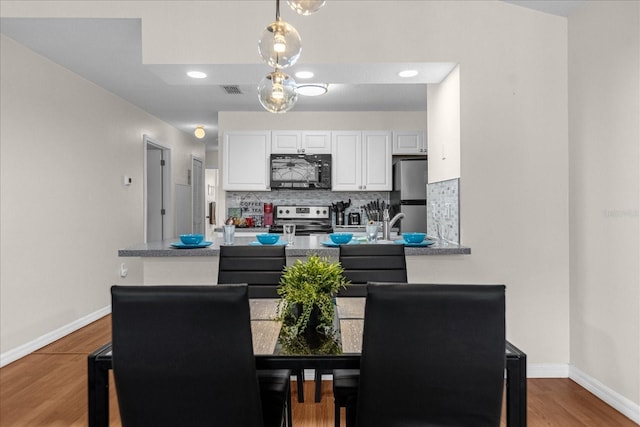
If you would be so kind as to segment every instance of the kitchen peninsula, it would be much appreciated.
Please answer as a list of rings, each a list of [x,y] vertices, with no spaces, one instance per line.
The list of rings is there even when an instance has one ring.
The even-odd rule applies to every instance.
[[[179,239],[173,239],[160,242],[154,242],[135,246],[117,251],[120,257],[218,257],[223,237],[217,237],[212,245],[206,248],[180,249],[174,248],[170,245]],[[328,247],[321,243],[329,240],[328,235],[313,235],[309,236],[296,236],[294,245],[286,247],[287,257],[304,257],[311,253],[329,257],[338,255],[338,247]],[[407,256],[431,255],[466,255],[471,253],[471,248],[452,243],[445,244],[437,242],[432,245],[423,247],[415,246],[407,246],[405,250]],[[255,236],[242,236],[237,233],[235,239],[235,245],[247,245],[256,241]],[[395,244],[389,240],[389,243],[376,243],[379,244]]]
[[[207,248],[187,249],[177,249],[170,246],[178,239],[142,244],[119,250],[118,254],[122,262],[134,273],[139,262],[142,277],[138,278],[132,274],[132,279],[145,284],[217,284],[218,257],[223,238],[216,234],[213,244]],[[422,279],[417,271],[418,266],[428,262],[427,256],[457,256],[468,255],[472,252],[470,248],[453,243],[443,244],[437,242],[429,247],[406,247],[407,263],[409,282],[417,282]],[[308,236],[296,236],[294,246],[286,246],[287,264],[291,265],[297,259],[305,258],[311,253],[337,260],[339,253],[339,247],[326,247],[321,243],[329,240],[327,235],[320,234]],[[235,245],[246,245],[256,241],[255,236],[243,236],[236,232]]]

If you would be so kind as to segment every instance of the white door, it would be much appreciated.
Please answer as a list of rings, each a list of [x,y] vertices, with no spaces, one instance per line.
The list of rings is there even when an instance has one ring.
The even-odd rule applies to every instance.
[[[192,201],[193,223],[192,229],[194,233],[205,233],[204,216],[204,186],[203,182],[204,176],[202,160],[194,157],[192,160]]]
[[[157,147],[147,144],[146,153],[146,163],[147,167],[146,174],[146,190],[147,202],[146,211],[147,215],[146,222],[146,242],[160,241],[164,239],[164,227],[163,222],[164,218],[163,181],[163,150]]]

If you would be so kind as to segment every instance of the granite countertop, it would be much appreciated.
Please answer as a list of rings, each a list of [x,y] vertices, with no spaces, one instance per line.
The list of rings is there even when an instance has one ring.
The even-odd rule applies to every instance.
[[[207,248],[179,249],[174,248],[170,245],[180,240],[176,238],[163,241],[137,245],[119,250],[117,254],[121,257],[183,257],[206,256],[219,256],[220,246],[223,242],[222,236],[218,233],[213,239],[213,244]],[[338,256],[339,247],[327,247],[321,243],[329,240],[328,235],[313,235],[311,236],[297,236],[293,246],[287,246],[286,251],[287,256],[300,257],[313,253],[323,256]],[[406,246],[406,256],[425,255],[465,255],[471,253],[471,248],[451,243],[447,244],[437,243],[428,247],[418,247]],[[236,233],[234,245],[247,245],[258,240],[253,236],[243,236]],[[377,244],[396,244],[389,241],[385,243]]]

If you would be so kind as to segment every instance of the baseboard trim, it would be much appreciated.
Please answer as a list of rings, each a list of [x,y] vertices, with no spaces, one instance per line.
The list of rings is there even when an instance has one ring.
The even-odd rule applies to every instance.
[[[636,423],[640,425],[640,406],[605,385],[596,379],[588,375],[576,367],[571,365],[569,368],[569,378],[571,379],[609,405]]]
[[[564,363],[545,363],[541,364],[527,363],[527,378],[569,378],[569,365]]]
[[[69,334],[103,317],[111,312],[111,306],[109,305],[48,333],[7,352],[0,354],[0,367],[3,367]]]

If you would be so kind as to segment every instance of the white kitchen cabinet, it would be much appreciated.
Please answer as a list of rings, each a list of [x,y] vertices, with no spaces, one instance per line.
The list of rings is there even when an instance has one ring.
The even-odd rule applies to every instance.
[[[269,191],[269,159],[271,151],[271,131],[233,131],[224,133],[223,150],[223,189],[227,191]]]
[[[383,131],[333,131],[332,136],[332,191],[392,191],[392,152],[391,133]]]
[[[393,131],[393,155],[427,155],[427,146],[425,132],[421,131]]]
[[[331,153],[331,131],[273,131],[272,135],[271,152],[281,154],[285,153],[302,154],[327,154]]]

